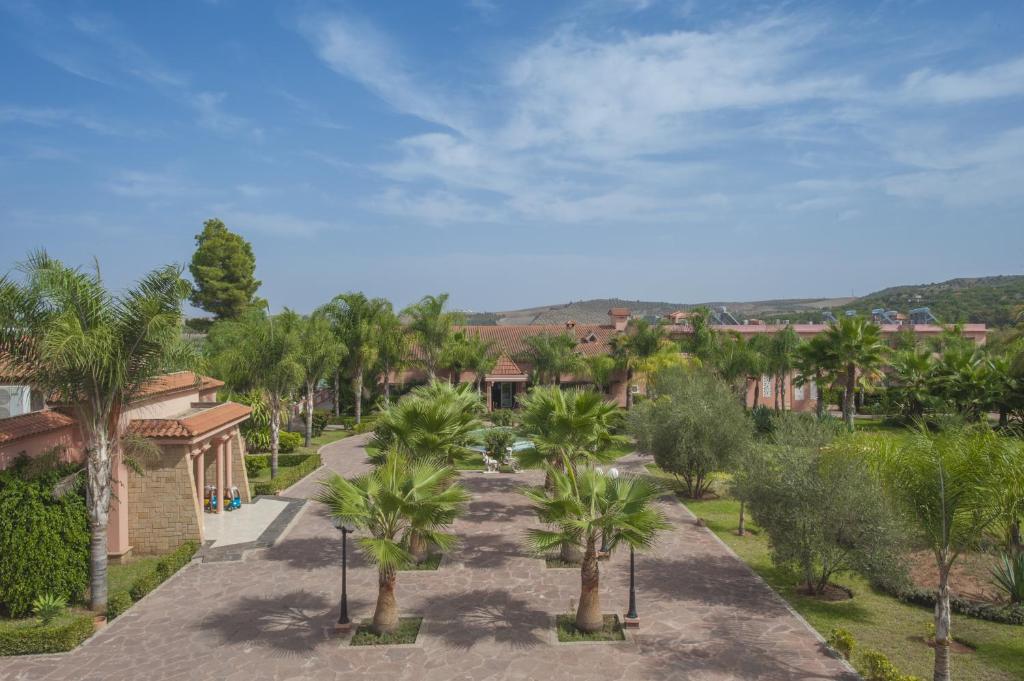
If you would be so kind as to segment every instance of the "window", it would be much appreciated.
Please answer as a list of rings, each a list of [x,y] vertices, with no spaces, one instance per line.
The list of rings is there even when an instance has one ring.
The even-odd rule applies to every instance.
[[[818,389],[816,383],[812,380],[809,384],[810,399],[814,400],[818,400]]]
[[[772,396],[771,387],[771,378],[766,375],[762,375],[761,379],[761,383],[762,397],[766,398],[770,398]]]
[[[794,386],[794,401],[803,401],[805,398],[805,392],[803,384],[798,386]]]

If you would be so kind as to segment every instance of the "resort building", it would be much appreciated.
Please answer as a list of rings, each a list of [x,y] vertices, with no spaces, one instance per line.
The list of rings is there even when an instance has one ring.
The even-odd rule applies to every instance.
[[[150,439],[159,446],[159,456],[142,458],[138,463],[142,473],[131,469],[120,452],[115,452],[113,471],[114,484],[108,533],[108,553],[114,560],[133,554],[155,554],[168,552],[187,540],[204,541],[204,499],[209,489],[215,491],[217,499],[224,499],[235,486],[243,502],[250,501],[244,458],[244,442],[237,427],[249,417],[251,408],[236,403],[215,401],[221,381],[184,371],[161,376],[147,384],[122,415],[122,426],[127,433]],[[16,377],[9,377],[0,384],[0,470],[11,466],[20,457],[54,456],[65,462],[84,462],[86,453],[72,404],[47,399],[31,386],[18,383]],[[215,511],[224,510],[221,502]]]
[[[620,334],[629,333],[630,310],[626,308],[611,308],[607,324],[580,324],[570,320],[561,325],[477,325],[456,327],[456,331],[490,342],[498,358],[494,368],[484,376],[482,387],[489,409],[515,408],[518,398],[530,385],[532,368],[529,361],[525,339],[531,336],[568,334],[576,338],[576,351],[585,357],[611,353],[611,339]],[[711,327],[719,331],[734,332],[747,339],[759,334],[774,334],[787,327],[786,323],[765,323],[759,320],[737,320],[724,308],[719,308],[711,314]],[[895,313],[889,313],[893,323],[879,324],[883,338],[893,340],[899,334],[910,330],[919,338],[937,337],[950,327],[934,323],[920,324]],[[786,377],[783,400],[785,410],[814,411],[818,399],[818,387],[813,382],[796,386],[792,375]],[[775,404],[776,377],[765,375],[748,387],[747,406]],[[689,320],[695,313],[691,311],[676,311],[659,320],[670,339],[680,340],[693,333]],[[626,405],[627,382],[625,372],[617,369],[605,394],[621,406]],[[789,324],[801,339],[807,340],[827,330],[829,324],[819,323]],[[985,324],[966,324],[961,327],[963,335],[981,346],[986,342],[987,330]],[[421,369],[411,369],[391,376],[392,384],[426,381],[426,375]],[[560,385],[592,385],[590,377],[567,374],[559,377]],[[478,377],[472,372],[464,371],[458,376],[440,373],[454,382],[475,382]],[[635,393],[642,383],[642,377],[637,377],[631,388]]]

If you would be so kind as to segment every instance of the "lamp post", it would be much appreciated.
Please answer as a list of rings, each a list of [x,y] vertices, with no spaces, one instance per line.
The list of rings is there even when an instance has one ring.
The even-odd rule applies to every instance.
[[[629,598],[628,611],[625,616],[623,625],[627,628],[639,628],[639,618],[636,606],[635,581],[635,556],[633,547],[631,545],[630,550],[630,568],[629,591]]]
[[[347,593],[347,534],[352,533],[353,530],[344,525],[340,519],[336,518],[332,518],[333,525],[342,532],[342,587],[340,601],[340,608],[339,619],[335,626],[335,631],[342,632],[348,632],[351,628],[351,622],[348,614]]]

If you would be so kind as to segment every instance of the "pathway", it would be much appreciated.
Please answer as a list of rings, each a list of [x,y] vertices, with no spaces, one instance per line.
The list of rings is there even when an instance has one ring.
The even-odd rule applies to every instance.
[[[524,555],[518,540],[533,518],[517,487],[540,481],[538,471],[512,475],[465,474],[462,479],[474,498],[454,529],[464,540],[463,547],[435,572],[400,573],[397,596],[402,612],[426,617],[418,642],[408,647],[351,648],[328,633],[338,615],[340,538],[319,504],[312,504],[277,547],[250,552],[243,562],[190,565],[77,650],[69,654],[0,659],[0,680],[213,680],[224,681],[332,679],[400,680],[595,679],[852,679],[841,664],[825,654],[816,638],[763,584],[674,501],[664,503],[674,527],[654,554],[638,556],[638,604],[643,626],[628,642],[612,644],[557,644],[550,628],[553,616],[567,611],[578,592],[578,570],[546,569],[543,562]],[[315,494],[317,478],[335,471],[348,476],[366,468],[362,435],[327,446],[322,453],[326,467],[288,491],[289,497]],[[356,554],[349,577],[350,611],[356,619],[370,616],[376,592],[376,572]],[[605,612],[622,612],[626,607],[627,553],[602,564],[602,596]],[[623,467],[640,466],[632,456]]]

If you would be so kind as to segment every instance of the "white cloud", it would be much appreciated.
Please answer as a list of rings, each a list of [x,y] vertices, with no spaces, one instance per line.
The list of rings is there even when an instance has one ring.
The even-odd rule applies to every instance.
[[[911,73],[904,81],[903,88],[905,96],[912,99],[948,104],[1024,95],[1024,55],[1014,59],[972,70],[941,72],[926,68]]]
[[[294,236],[309,237],[323,231],[340,228],[342,226],[322,220],[305,218],[286,213],[278,212],[237,211],[230,209],[223,209],[217,211],[227,224],[231,225],[233,229],[243,232],[251,230],[277,236]]]
[[[227,96],[224,92],[199,92],[188,96],[189,105],[198,113],[198,124],[212,131],[229,135],[242,135],[251,137],[257,140],[263,140],[263,130],[244,117],[238,116],[225,111],[223,104]]]
[[[177,198],[191,193],[195,190],[175,174],[128,170],[117,173],[107,184],[107,189],[112,193],[121,197],[137,199],[164,199]]]
[[[18,123],[42,127],[56,127],[70,125],[82,128],[99,134],[112,135],[130,134],[130,132],[95,116],[63,108],[38,107],[6,105],[0,107],[0,124],[11,123]]]

